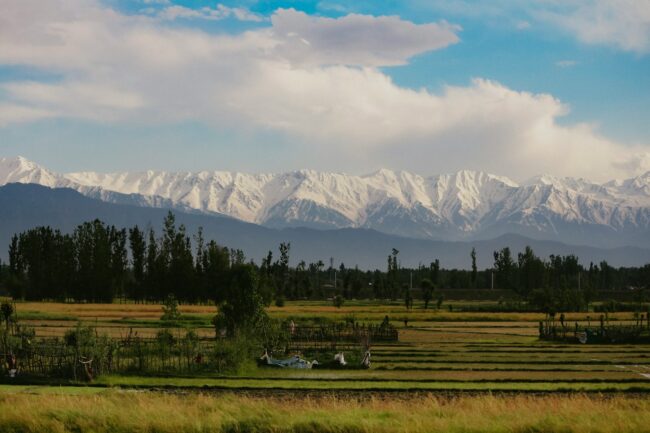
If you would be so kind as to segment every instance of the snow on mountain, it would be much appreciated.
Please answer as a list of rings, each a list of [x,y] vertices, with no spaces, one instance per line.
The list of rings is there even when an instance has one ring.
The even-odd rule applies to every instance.
[[[62,177],[45,169],[37,164],[30,161],[22,157],[12,158],[3,158],[0,158],[0,185],[11,183],[32,183],[52,187],[57,186]]]
[[[304,170],[273,174],[251,174],[220,171],[195,173],[154,171],[103,174],[91,172],[57,174],[23,158],[0,158],[0,185],[14,182],[39,184],[51,187],[69,187],[89,196],[106,201],[156,207],[167,207],[226,215],[249,222],[275,227],[303,226],[321,228],[364,227],[410,237],[452,240],[483,238],[509,233],[599,246],[650,245],[650,173],[630,179],[597,184],[584,179],[560,178],[549,175],[536,176],[519,185],[507,178],[482,172],[463,170],[455,173],[426,177],[403,171],[382,170],[362,176]]]

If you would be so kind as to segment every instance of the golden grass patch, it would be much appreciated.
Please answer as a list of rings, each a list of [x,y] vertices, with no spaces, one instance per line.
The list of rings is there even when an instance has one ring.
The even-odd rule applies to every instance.
[[[407,399],[370,398],[362,400],[331,397],[317,398],[284,396],[280,398],[252,398],[232,396],[186,395],[179,396],[168,394],[111,392],[95,395],[52,395],[44,396],[24,394],[0,395],[0,430],[18,433],[37,433],[91,431],[98,433],[119,432],[149,432],[168,433],[191,432],[241,432],[248,431],[271,432],[394,432],[398,433],[433,432],[577,432],[623,433],[646,432],[650,423],[650,401],[646,399],[633,399],[622,397],[600,398],[580,395],[535,397],[522,395],[509,397],[487,396],[444,398],[429,394]]]

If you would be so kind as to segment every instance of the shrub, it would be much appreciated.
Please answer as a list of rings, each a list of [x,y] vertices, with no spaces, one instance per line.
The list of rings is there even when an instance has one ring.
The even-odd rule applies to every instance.
[[[216,343],[212,359],[215,369],[220,373],[230,373],[245,374],[255,369],[255,359],[260,356],[261,352],[259,342],[255,335],[243,332],[232,338],[219,340]]]
[[[14,312],[14,308],[12,304],[8,301],[4,301],[0,306],[0,310],[2,321],[0,321],[0,325],[4,320],[5,324],[7,330],[8,329],[11,318]]]
[[[179,320],[181,315],[178,309],[178,302],[174,295],[170,294],[165,300],[162,307],[163,313],[160,320],[167,321],[174,321]]]
[[[156,336],[156,340],[160,346],[170,347],[174,345],[176,339],[175,338],[171,332],[167,329],[162,329],[157,332]]]
[[[81,324],[77,324],[76,328],[66,331],[64,337],[64,341],[67,346],[77,348],[85,347],[94,345],[95,341],[95,333],[93,328],[81,326]]]

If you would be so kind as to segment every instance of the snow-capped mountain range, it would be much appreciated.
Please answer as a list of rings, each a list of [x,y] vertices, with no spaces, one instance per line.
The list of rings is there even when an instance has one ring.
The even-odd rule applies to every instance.
[[[92,172],[56,173],[24,158],[0,158],[0,185],[11,183],[33,183],[54,188],[71,188],[85,195],[105,201],[153,207],[167,207],[210,214],[215,213],[270,227],[305,226],[315,228],[361,227],[409,237],[448,240],[488,239],[511,232],[537,239],[558,240],[568,243],[608,247],[631,245],[650,247],[650,172],[638,177],[600,184],[581,179],[538,176],[519,184],[507,178],[482,172],[464,170],[454,173],[426,177],[402,171],[380,170],[369,175],[359,176],[303,170],[274,174],[252,174],[220,171],[195,173],[155,171],[104,174]]]

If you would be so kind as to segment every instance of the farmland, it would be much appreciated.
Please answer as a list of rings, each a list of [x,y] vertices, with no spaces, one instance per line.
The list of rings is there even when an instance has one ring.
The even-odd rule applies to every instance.
[[[424,309],[419,304],[409,311],[399,304],[385,305],[369,302],[358,302],[336,308],[325,302],[289,302],[285,307],[268,307],[270,317],[286,320],[337,321],[353,319],[360,322],[380,322],[386,315],[399,331],[399,341],[371,345],[372,367],[366,370],[293,370],[256,367],[251,363],[235,375],[206,371],[195,374],[159,375],[106,375],[95,379],[93,386],[132,388],[164,388],[230,390],[275,390],[402,391],[586,391],[650,391],[650,346],[630,344],[606,345],[582,345],[539,341],[537,323],[545,317],[540,313],[489,313],[455,312],[448,309]],[[16,303],[20,321],[34,328],[37,337],[61,336],[80,322],[94,327],[97,333],[119,338],[128,335],[152,336],[165,324],[160,320],[161,306],[153,304],[88,304],[32,303]],[[168,331],[180,336],[190,328],[202,337],[211,338],[215,334],[210,321],[215,312],[215,306],[181,305],[181,320]],[[584,323],[593,319],[594,313],[567,313],[566,321]],[[608,319],[622,323],[635,320],[631,313],[612,313]]]
[[[370,369],[342,369],[318,368],[299,370],[256,366],[252,359],[236,371],[203,369],[191,371],[103,374],[88,382],[62,377],[31,377],[3,378],[0,387],[0,431],[25,432],[196,432],[456,432],[481,431],[502,432],[631,432],[646,431],[650,418],[650,344],[579,344],[538,340],[538,328],[542,313],[485,313],[461,311],[468,302],[456,301],[441,309],[425,309],[418,303],[409,311],[397,302],[385,305],[375,302],[350,302],[339,309],[324,301],[300,301],[266,309],[271,318],[300,323],[325,323],[351,321],[376,324],[387,317],[399,333],[399,340],[371,343],[372,363]],[[205,345],[215,345],[212,321],[216,308],[210,305],[180,305],[180,318],[173,325],[161,320],[162,305],[123,303],[101,304],[80,304],[17,302],[17,320],[35,330],[35,338],[59,338],[80,326],[91,326],[99,334],[118,340],[132,334],[155,340],[156,333],[164,328],[181,341],[186,332],[195,331]],[[594,320],[595,313],[567,313],[565,320],[583,325]],[[636,320],[632,313],[610,313],[608,320],[623,324]],[[345,349],[352,360],[354,348]]]

